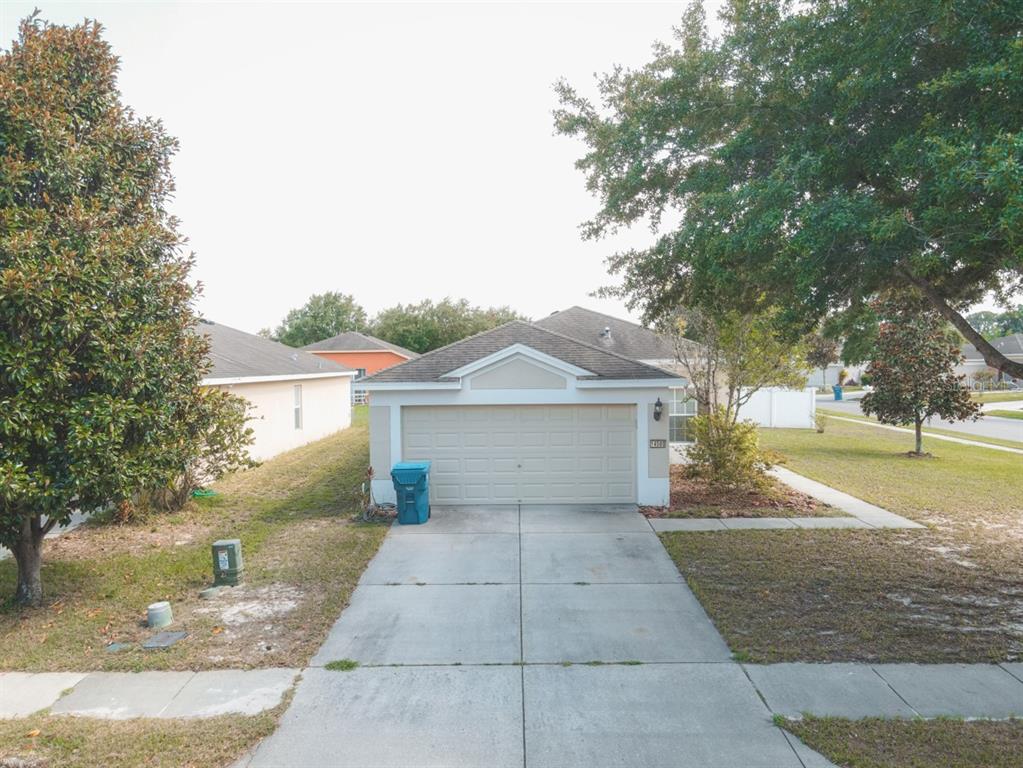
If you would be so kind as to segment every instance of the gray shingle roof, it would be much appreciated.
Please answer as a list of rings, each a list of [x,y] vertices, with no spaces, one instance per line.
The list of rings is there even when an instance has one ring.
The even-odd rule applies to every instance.
[[[524,321],[512,321],[494,329],[470,337],[425,354],[418,358],[384,370],[364,380],[369,383],[406,382],[419,383],[445,381],[444,374],[515,344],[521,344],[592,372],[595,379],[660,379],[672,377],[665,371],[579,341]]]
[[[989,340],[992,345],[1000,352],[1005,355],[1012,356],[1023,355],[1023,334],[1018,333]],[[964,343],[961,347],[961,352],[966,360],[983,360],[982,356],[972,344]]]
[[[535,322],[540,327],[636,360],[673,360],[675,356],[672,344],[654,331],[637,324],[577,306],[558,312]],[[610,329],[609,337],[604,334],[605,329]]]
[[[321,340],[302,347],[303,350],[314,351],[333,351],[337,352],[354,351],[391,350],[410,359],[418,357],[417,353],[386,341],[360,332],[348,331],[327,339]]]
[[[317,374],[351,372],[350,368],[268,339],[202,319],[196,327],[197,331],[208,336],[210,340],[210,358],[212,366],[206,377],[214,379]]]

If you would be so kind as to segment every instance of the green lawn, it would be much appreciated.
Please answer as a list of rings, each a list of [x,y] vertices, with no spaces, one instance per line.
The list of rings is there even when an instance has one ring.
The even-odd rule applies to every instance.
[[[1015,401],[1023,400],[1023,391],[1006,391],[1002,392],[995,392],[977,393],[972,395],[973,399],[981,403],[991,403]]]
[[[998,409],[994,410],[986,411],[986,415],[1004,418],[1016,419],[1023,420],[1023,410],[1009,410]]]
[[[947,719],[915,720],[873,718],[854,721],[836,718],[808,717],[800,721],[781,721],[784,727],[836,764],[845,768],[1018,768],[1023,762],[1023,720],[999,721],[967,721]]]
[[[36,671],[118,669],[191,669],[268,666],[303,666],[347,602],[358,579],[385,534],[386,526],[353,522],[359,490],[368,461],[366,414],[361,408],[351,428],[224,479],[216,486],[217,496],[199,500],[190,510],[125,526],[92,524],[46,543],[43,572],[45,605],[37,609],[20,609],[11,603],[16,567],[10,559],[0,564],[0,669]],[[200,600],[197,593],[212,582],[210,543],[224,537],[241,538],[246,569],[244,586],[225,589],[213,600]],[[143,621],[146,605],[162,598],[171,600],[175,621],[171,628],[188,631],[188,637],[166,651],[143,651],[137,644],[152,634]],[[131,645],[117,654],[105,651],[111,640]]]
[[[786,456],[788,468],[929,526],[924,530],[741,531],[693,534],[661,534],[665,545],[728,643],[740,657],[758,661],[878,661],[969,662],[1023,659],[1023,538],[1019,534],[1023,510],[1023,474],[1019,455],[934,440],[928,447],[934,459],[906,458],[906,435],[865,425],[832,421],[823,434],[800,430],[762,430],[762,444]]]

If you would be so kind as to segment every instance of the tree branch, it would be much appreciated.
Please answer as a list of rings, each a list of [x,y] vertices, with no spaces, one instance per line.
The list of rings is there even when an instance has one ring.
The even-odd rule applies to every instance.
[[[950,306],[928,281],[914,275],[906,267],[899,267],[899,271],[909,282],[920,290],[931,305],[947,320],[953,324],[978,351],[988,365],[1015,378],[1023,378],[1023,363],[1010,360],[970,325],[962,315]]]

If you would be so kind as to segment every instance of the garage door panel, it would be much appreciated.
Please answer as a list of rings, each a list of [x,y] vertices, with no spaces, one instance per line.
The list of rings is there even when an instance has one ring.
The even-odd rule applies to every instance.
[[[402,408],[403,456],[406,460],[427,459],[434,461],[431,477],[431,496],[436,502],[456,504],[560,501],[565,502],[635,502],[635,410],[633,406],[556,406],[418,406]]]

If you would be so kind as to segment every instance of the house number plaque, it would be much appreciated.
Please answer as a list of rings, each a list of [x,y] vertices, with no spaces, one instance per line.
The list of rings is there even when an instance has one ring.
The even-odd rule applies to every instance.
[[[649,446],[651,449],[660,448],[667,448],[667,441],[664,439],[649,439]]]

